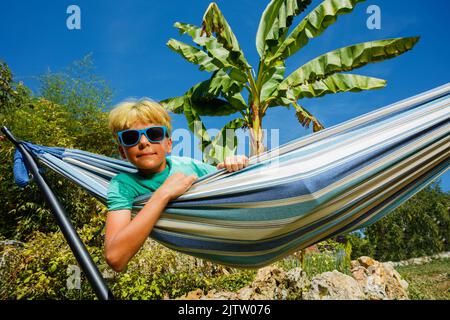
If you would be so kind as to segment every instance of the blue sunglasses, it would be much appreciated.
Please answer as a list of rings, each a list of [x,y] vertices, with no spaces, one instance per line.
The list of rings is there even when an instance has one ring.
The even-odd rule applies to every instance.
[[[122,145],[126,147],[130,147],[135,145],[139,143],[139,142],[143,133],[149,142],[155,143],[159,143],[164,140],[165,137],[168,137],[167,129],[166,126],[151,126],[146,128],[138,130],[136,129],[132,129],[120,131],[116,134],[118,134],[119,141]]]

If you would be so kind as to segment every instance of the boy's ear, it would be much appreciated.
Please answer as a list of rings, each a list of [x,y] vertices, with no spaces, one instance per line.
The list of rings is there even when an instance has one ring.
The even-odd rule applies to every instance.
[[[167,137],[167,149],[166,151],[167,153],[171,153],[172,151],[172,140],[170,136],[168,139]]]
[[[126,154],[122,145],[119,145],[118,148],[121,155],[122,159],[125,159],[123,160],[127,159]]]

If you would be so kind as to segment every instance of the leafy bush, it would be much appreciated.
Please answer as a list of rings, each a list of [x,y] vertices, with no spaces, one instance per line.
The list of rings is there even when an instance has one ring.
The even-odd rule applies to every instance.
[[[302,264],[302,268],[310,278],[316,275],[324,272],[336,270],[343,273],[348,274],[350,273],[351,251],[351,246],[348,242],[346,245],[334,241],[330,239],[317,244],[319,252],[315,252],[313,251],[305,254],[304,259]]]
[[[74,140],[65,142],[70,143],[73,147],[100,154],[111,156],[117,152],[108,127],[108,110],[110,106],[112,97],[112,91],[105,80],[95,74],[94,62],[91,53],[82,59],[74,62],[66,68],[59,72],[48,72],[40,77],[40,94],[44,99],[62,107],[65,112],[64,116],[58,116],[62,123],[61,130],[65,131]]]
[[[374,257],[374,248],[372,244],[370,242],[368,237],[363,235],[359,232],[354,232],[347,235],[346,234],[346,239],[350,245],[352,249],[351,255],[351,259],[356,259],[362,256],[365,256]]]
[[[351,252],[352,252],[351,244],[348,242],[344,244],[331,239],[319,243],[312,247],[313,249],[305,250],[297,252],[281,260],[278,264],[282,269],[289,270],[300,266],[306,273],[309,278],[324,272],[336,270],[343,273],[348,274],[350,273]]]
[[[450,203],[450,194],[442,192],[438,181],[434,183],[418,193],[391,213],[365,230],[366,235],[374,250],[374,257],[382,261],[390,260],[394,261],[423,256],[450,250],[449,240],[450,238],[450,217],[449,213]]]
[[[88,244],[87,248],[93,259],[107,280],[112,291],[117,299],[152,299],[175,298],[198,288],[208,291],[212,289],[223,290],[236,290],[250,283],[255,275],[255,270],[240,270],[221,266],[170,250],[152,240],[148,240],[140,251],[130,262],[126,271],[122,273],[115,273],[105,262],[102,250],[103,237],[94,238],[95,233],[105,220],[103,215],[94,216],[91,221],[78,231],[83,242]],[[96,299],[95,295],[83,273],[81,275],[81,290],[67,288],[67,281],[69,277],[67,271],[69,266],[78,264],[60,232],[51,232],[46,234],[36,231],[24,247],[10,246],[4,246],[0,254],[8,264],[8,268],[2,268],[0,299]]]
[[[67,289],[67,281],[68,277],[67,270],[70,265],[77,265],[76,260],[72,253],[61,232],[53,232],[43,233],[35,230],[23,247],[12,246],[4,246],[0,254],[11,266],[8,270],[15,270],[10,274],[4,276],[2,286],[3,290],[1,298],[14,299],[49,299],[62,298],[73,299],[86,298],[90,299],[96,297],[83,275],[81,291]],[[87,244],[87,250],[93,258],[94,262],[105,265],[102,258],[101,239],[92,239],[95,232],[103,223],[104,217],[97,215],[92,218],[90,222],[83,227],[78,232],[83,242]],[[82,296],[79,292],[83,292]]]
[[[148,240],[137,254],[130,262],[124,273],[114,272],[105,262],[102,250],[103,239],[101,235],[95,237],[96,232],[105,220],[105,215],[95,215],[90,222],[78,230],[82,241],[87,244],[88,251],[106,279],[116,299],[152,299],[175,298],[199,288],[206,292],[213,289],[235,292],[253,281],[258,270],[243,270],[222,266],[173,251],[152,240]],[[78,264],[60,232],[43,233],[36,231],[24,246],[6,246],[0,251],[0,255],[8,266],[0,269],[3,273],[0,282],[0,299],[97,299],[84,274],[81,273],[80,289],[68,289],[67,284],[69,266]],[[310,252],[305,255],[302,265],[298,254],[291,255],[276,264],[288,270],[301,265],[310,278],[322,272],[336,270],[347,273],[349,269],[349,247],[329,240],[319,245],[321,252]],[[300,265],[291,264],[295,259]]]
[[[440,181],[436,181],[422,190],[385,217],[361,231],[348,234],[344,237],[352,246],[352,258],[354,259],[360,256],[370,256],[382,261],[396,261],[423,256],[450,250],[449,240],[450,236],[450,193],[441,191]]]
[[[92,61],[88,57],[79,62],[75,62],[74,67],[57,74],[49,73],[41,77],[43,97],[33,96],[32,92],[20,83],[15,83],[9,69],[4,63],[0,65],[1,78],[0,85],[0,124],[8,127],[17,138],[39,144],[59,147],[76,148],[112,156],[116,150],[107,126],[107,114],[104,110],[110,99],[110,91],[103,82],[92,76]],[[57,230],[56,224],[48,209],[44,204],[44,200],[36,185],[32,183],[23,189],[15,185],[12,172],[14,149],[12,143],[4,142],[0,144],[0,191],[2,195],[0,205],[4,210],[0,218],[0,233],[4,238],[25,240],[34,231],[48,232]],[[58,197],[70,215],[73,223],[79,227],[88,222],[92,214],[102,209],[100,203],[83,190],[47,169],[44,174]]]

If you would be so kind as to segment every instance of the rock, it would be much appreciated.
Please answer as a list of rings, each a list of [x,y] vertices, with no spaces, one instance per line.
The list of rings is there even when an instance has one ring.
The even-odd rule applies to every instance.
[[[199,289],[196,289],[196,290],[189,292],[186,294],[176,299],[183,300],[200,300],[200,298],[204,296],[203,290]]]
[[[300,299],[305,288],[309,283],[305,273],[301,268],[296,268],[286,272],[279,268],[274,266],[269,266],[259,270],[254,280],[251,284],[240,289],[237,293],[222,291],[211,290],[205,295],[201,289],[194,290],[177,299],[200,300],[210,300],[208,299],[221,300],[235,299],[246,300],[260,300],[293,299]]]
[[[272,265],[258,270],[255,280],[249,285],[240,289],[237,293],[212,290],[206,294],[200,289],[190,292],[179,299],[205,300],[210,299],[222,300],[226,299],[255,300],[301,299],[310,300],[353,300],[370,299],[374,300],[389,299],[408,299],[407,290],[408,284],[394,268],[395,262],[381,263],[369,257],[361,257],[351,262],[351,277],[335,270],[331,272],[326,272],[315,276],[310,282],[302,268],[296,268],[286,272],[280,268]]]
[[[217,291],[214,289],[210,291],[205,295],[203,291],[204,290],[198,289],[193,291],[192,291],[176,299],[179,300],[234,300],[238,299],[237,294],[233,292],[223,291]]]
[[[394,267],[399,266],[418,265],[422,265],[430,262],[434,259],[445,259],[450,258],[450,252],[444,252],[430,256],[425,256],[417,258],[413,258],[406,260],[394,262],[390,262]],[[354,268],[353,264],[351,268]]]
[[[372,265],[367,268],[361,266],[357,268],[351,270],[352,274],[354,278],[358,283],[361,287],[367,299],[373,300],[386,299],[387,295],[385,291],[385,288],[378,274],[377,265]]]
[[[433,259],[441,259],[441,256],[446,254],[444,253],[438,253],[440,254],[435,254],[430,257]]]
[[[351,272],[353,277],[362,289],[367,299],[375,300],[394,299],[408,299],[406,290],[408,286],[407,282],[401,278],[400,274],[394,269],[393,263],[381,263],[372,259],[363,259],[359,258],[358,261],[359,266],[352,269]]]
[[[106,268],[102,273],[102,277],[106,280],[111,280],[115,279],[116,273],[112,270],[108,268]]]
[[[282,299],[286,299],[287,294],[284,289],[284,285],[286,275],[284,271],[277,267],[273,266],[269,266],[264,268],[259,269],[255,279],[249,287],[245,287],[238,291],[238,295],[239,299],[264,300]]]
[[[310,286],[310,282],[307,277],[306,273],[299,267],[293,269],[288,271],[286,274],[285,286],[288,290],[288,294],[287,299],[292,299],[297,300],[302,298],[303,294]]]
[[[446,251],[448,252],[442,252],[438,254],[439,259],[449,259],[450,257],[450,251]]]
[[[351,277],[334,270],[333,272],[326,272],[314,277],[311,282],[310,290],[303,295],[305,300],[360,300],[365,299],[364,293],[356,280]]]
[[[361,266],[357,266],[351,270],[352,274],[352,276],[358,283],[362,284],[366,284],[367,280],[367,273],[365,268]]]
[[[295,268],[285,273],[281,268],[270,266],[259,270],[254,281],[248,286],[243,288],[238,291],[238,298],[244,300],[279,299],[283,300],[288,299],[300,299],[304,290],[309,284],[306,274],[300,267]]]
[[[214,289],[210,291],[209,291],[207,295],[200,298],[202,300],[234,300],[238,299],[238,295],[236,293],[230,292],[226,292],[224,291],[218,292]]]
[[[448,252],[442,253],[440,256],[441,259],[448,258],[450,258],[450,251]]]
[[[366,268],[375,264],[376,262],[375,260],[371,258],[366,256],[363,256],[357,259],[357,260],[360,266],[362,266]]]
[[[352,260],[350,263],[350,268],[352,269],[356,268],[360,266],[359,262],[356,260]]]
[[[252,287],[251,286],[247,286],[242,288],[238,291],[238,299],[243,300],[250,300],[254,292]]]
[[[408,299],[407,288],[408,288],[408,284],[392,266],[381,263],[382,269],[384,269],[385,275],[385,289],[388,299],[404,300]]]
[[[401,279],[400,282],[401,286],[406,290],[408,289],[409,285],[407,281],[403,279]]]

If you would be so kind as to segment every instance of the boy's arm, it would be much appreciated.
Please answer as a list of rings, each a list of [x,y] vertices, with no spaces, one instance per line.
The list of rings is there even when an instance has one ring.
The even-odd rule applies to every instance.
[[[115,270],[119,272],[123,271],[131,258],[136,254],[144,243],[169,201],[174,199],[188,190],[197,177],[193,175],[187,176],[181,173],[176,173],[171,176],[155,191],[150,199],[139,212],[134,219],[131,219],[131,210],[124,210],[110,211],[107,215],[105,241],[105,257],[108,264]]]
[[[131,219],[131,210],[120,210],[108,212],[106,224],[105,247],[105,256],[108,263],[113,269],[119,272],[123,271],[131,258],[136,254],[144,243],[160,216],[169,201],[168,196],[160,193],[155,192],[146,204],[139,212],[134,219]]]

